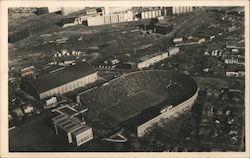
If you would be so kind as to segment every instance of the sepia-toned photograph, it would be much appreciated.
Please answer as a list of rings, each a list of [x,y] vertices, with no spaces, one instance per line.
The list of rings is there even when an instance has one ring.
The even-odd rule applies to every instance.
[[[8,100],[8,130],[8,153],[75,152],[79,153],[92,152],[138,153],[197,152],[205,153],[210,152],[234,152],[239,153],[247,151],[246,146],[246,110],[245,72],[246,66],[245,54],[246,40],[246,7],[241,5],[237,6],[196,6],[194,2],[192,6],[179,5],[167,6],[104,6],[62,7],[59,2],[57,6],[8,7],[7,20],[8,33]]]

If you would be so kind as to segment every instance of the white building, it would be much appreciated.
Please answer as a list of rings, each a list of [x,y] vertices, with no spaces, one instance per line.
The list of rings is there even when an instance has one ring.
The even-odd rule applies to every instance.
[[[24,82],[21,84],[21,88],[28,93],[33,96],[37,98],[42,99],[53,96],[65,93],[94,82],[98,79],[97,73],[92,66],[84,62],[71,66],[69,66],[65,68],[49,74],[47,74],[41,77],[35,79],[29,82]]]
[[[66,15],[79,11],[84,9],[86,7],[62,7],[61,9],[62,15]]]
[[[132,11],[128,11],[123,13],[110,14],[102,16],[99,16],[87,17],[87,25],[90,26],[95,26],[111,24],[124,22],[128,22],[133,21],[133,13]]]
[[[69,145],[70,144],[73,144],[77,146],[79,146],[93,139],[93,133],[92,128],[87,125],[86,124],[85,122],[76,117],[81,111],[80,112],[73,108],[69,106],[62,106],[52,111],[55,112],[55,111],[59,113],[59,115],[53,118],[52,119],[53,124],[54,124],[56,135],[61,134],[67,136]]]
[[[132,7],[110,7],[106,6],[105,8],[104,6],[105,14],[106,15],[112,14],[123,13],[127,11],[131,11],[132,9]]]
[[[169,48],[166,52],[158,52],[150,55],[144,56],[140,58],[140,62],[137,65],[138,69],[142,69],[154,64],[169,57],[169,56],[176,55],[178,52],[179,54],[179,47],[173,47]]]
[[[29,105],[25,105],[24,107],[23,105],[23,109],[24,113],[32,113],[34,109],[33,106]]]
[[[173,6],[172,9],[172,13],[175,14],[181,14],[191,12],[193,11],[193,7],[191,6]]]
[[[159,9],[155,9],[157,10],[150,10],[141,12],[141,19],[149,19],[159,17],[161,16],[161,10]]]

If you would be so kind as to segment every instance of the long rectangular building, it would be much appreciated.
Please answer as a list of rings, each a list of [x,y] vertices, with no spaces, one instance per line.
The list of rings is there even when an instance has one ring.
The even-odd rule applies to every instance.
[[[28,93],[36,98],[41,99],[65,93],[73,90],[77,88],[82,87],[90,83],[95,82],[98,78],[97,73],[92,66],[87,63],[84,62],[73,66],[66,67],[53,73],[48,74],[30,81],[28,82],[22,82],[21,87],[22,89]]]
[[[158,52],[145,56],[144,56],[140,58],[140,62],[137,65],[138,69],[141,69],[149,67],[150,65],[154,65],[154,64],[167,58],[170,56],[175,55],[179,52],[179,47],[173,47],[175,48],[170,48],[165,52]]]

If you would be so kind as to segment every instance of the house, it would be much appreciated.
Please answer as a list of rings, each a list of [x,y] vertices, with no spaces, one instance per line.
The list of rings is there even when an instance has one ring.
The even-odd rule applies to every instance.
[[[34,110],[33,106],[29,105],[25,105],[21,108],[23,108],[24,113],[29,114],[27,113],[32,113]]]
[[[235,77],[241,77],[245,76],[244,66],[243,68],[243,66],[239,66],[234,64],[230,64],[227,66],[226,73],[225,71],[226,76],[230,77],[234,76]]]

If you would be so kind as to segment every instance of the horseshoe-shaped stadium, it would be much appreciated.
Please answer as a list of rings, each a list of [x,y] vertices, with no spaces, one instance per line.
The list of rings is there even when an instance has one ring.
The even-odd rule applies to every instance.
[[[175,117],[191,108],[198,95],[198,84],[190,76],[173,71],[157,70],[147,70],[143,71],[132,72],[107,82],[99,86],[90,89],[81,93],[77,97],[76,99],[88,107],[88,111],[87,118],[90,123],[94,125],[93,128],[94,132],[104,135],[111,133],[115,128],[124,128],[134,132],[140,137],[142,137],[152,125],[158,123],[160,120]]]

